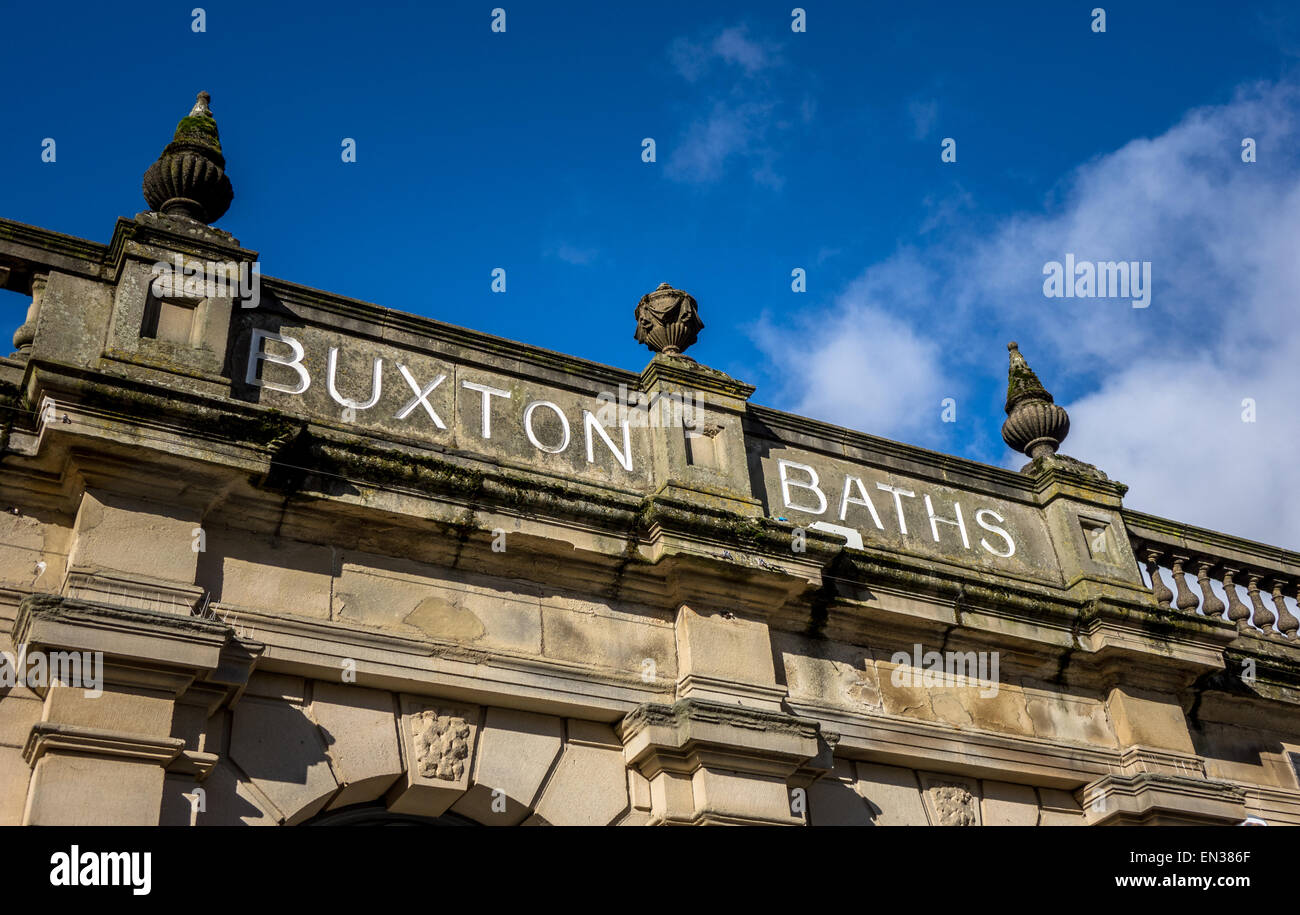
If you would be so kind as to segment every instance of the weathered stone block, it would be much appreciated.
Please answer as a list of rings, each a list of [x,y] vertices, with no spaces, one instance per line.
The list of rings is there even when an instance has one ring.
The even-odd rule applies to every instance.
[[[873,821],[878,825],[926,825],[928,821],[921,799],[919,784],[913,770],[865,762],[857,762],[856,766],[858,777],[858,790],[871,809]]]
[[[674,636],[671,626],[657,620],[590,601],[558,595],[542,598],[543,637],[546,657],[597,665],[631,677],[640,677],[648,660],[653,662],[657,678],[668,678],[676,669]]]
[[[158,824],[165,770],[156,763],[48,752],[39,758],[33,771],[29,802],[23,825],[70,826],[150,826]]]
[[[1038,823],[1039,810],[1037,795],[1033,787],[985,780],[982,785],[983,792],[982,803],[982,823],[987,826],[1032,826]]]
[[[814,782],[807,788],[808,819],[811,826],[867,826],[874,825],[875,810],[857,789],[857,774],[853,761],[835,760],[832,771]]]
[[[195,582],[198,553],[192,549],[193,531],[200,526],[200,515],[193,509],[171,503],[151,502],[100,491],[86,491],[83,495],[74,527],[74,538],[68,562],[69,567],[102,568],[187,584]]]
[[[206,549],[199,583],[211,591],[214,600],[231,606],[326,619],[330,618],[330,602],[334,555],[330,548],[278,538],[260,537],[246,532],[215,528],[207,533]]]
[[[28,515],[0,512],[0,556],[0,583],[27,591],[54,593],[60,589],[65,572],[65,559],[70,531]]]
[[[23,758],[21,748],[0,745],[0,826],[14,826],[21,825],[26,801],[31,770]]]
[[[544,790],[536,809],[536,817],[552,825],[608,825],[628,807],[627,781],[621,743],[609,726],[573,719],[568,722],[568,738],[562,756]]]
[[[230,742],[230,757],[277,808],[287,824],[293,825],[311,817],[323,808],[338,786],[331,771],[319,729],[302,708],[283,701],[245,697],[234,711]]]
[[[486,648],[495,648],[535,655],[541,652],[541,610],[538,596],[516,582],[504,582],[425,564],[349,552],[344,558],[334,592],[335,615],[338,619],[400,632],[409,637],[427,637]]]
[[[1107,707],[1120,747],[1143,746],[1195,753],[1182,707],[1175,697],[1166,694],[1125,687],[1116,687],[1108,693]]]
[[[540,787],[561,749],[564,724],[560,718],[501,708],[488,708],[480,734],[472,789],[452,806],[453,811],[488,825],[516,825],[526,818]]]
[[[271,826],[277,825],[279,815],[269,803],[258,798],[257,793],[249,784],[240,780],[233,768],[224,762],[218,762],[201,786],[204,791],[204,810],[197,814],[197,825],[235,826],[242,825],[254,825]]]
[[[336,776],[343,788],[329,804],[331,810],[380,798],[402,773],[403,769],[397,731],[395,700],[388,692],[318,681],[313,684],[311,716],[320,728]]]

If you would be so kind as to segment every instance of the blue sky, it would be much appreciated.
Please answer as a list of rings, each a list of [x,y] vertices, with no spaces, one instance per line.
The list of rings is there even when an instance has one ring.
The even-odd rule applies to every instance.
[[[192,32],[191,4],[11,6],[3,74],[0,215],[105,242],[115,218],[145,209],[138,183],[201,88],[211,92],[236,198],[220,225],[260,254],[264,273],[635,370],[651,355],[632,340],[635,301],[664,280],[697,296],[706,328],[691,355],[758,386],[756,401],[978,460],[1019,467],[1000,440],[1007,340],[1014,339],[1075,422],[1063,450],[1132,485],[1129,505],[1299,547],[1297,395],[1300,390],[1297,253],[1300,13],[1292,2],[1106,4],[1106,33],[1092,31],[1091,3],[807,3],[807,32],[791,32],[791,4],[506,3],[506,33],[490,31],[493,2],[437,5],[205,3],[206,32]],[[1152,261],[1154,299],[1147,310],[1113,299],[1044,299],[1041,266],[1069,251],[1081,259]],[[1258,139],[1258,162],[1240,162],[1242,137]],[[492,268],[507,269],[507,293],[490,292]],[[940,162],[942,138],[957,140],[957,162]],[[340,160],[342,138],[357,140],[357,162]],[[807,270],[807,293],[791,291],[793,268]],[[941,422],[943,397],[957,401],[957,422]],[[43,138],[57,140],[56,162],[40,161]],[[656,139],[657,162],[641,161],[644,137]],[[5,295],[14,327],[23,319],[19,297]],[[1256,422],[1242,422],[1244,399],[1256,402]]]

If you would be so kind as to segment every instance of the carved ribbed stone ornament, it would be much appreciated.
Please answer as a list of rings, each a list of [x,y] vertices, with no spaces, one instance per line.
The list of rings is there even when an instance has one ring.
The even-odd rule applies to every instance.
[[[233,199],[233,189],[224,171],[225,161],[221,148],[217,126],[209,106],[210,95],[201,91],[191,112],[178,123],[173,140],[144,175],[142,187],[144,196],[151,210],[170,216],[184,216],[206,224],[212,224],[227,211]]]
[[[662,283],[657,289],[641,298],[635,309],[637,325],[634,338],[656,352],[668,355],[680,355],[697,340],[698,333],[704,326],[699,317],[696,300],[683,290],[675,289],[668,283]]]
[[[1034,459],[1054,455],[1069,431],[1069,416],[1063,408],[1054,404],[1053,397],[1044,387],[1019,352],[1017,343],[1008,343],[1009,359],[1008,393],[1005,408],[1008,417],[1002,427],[1002,436],[1008,445]]]

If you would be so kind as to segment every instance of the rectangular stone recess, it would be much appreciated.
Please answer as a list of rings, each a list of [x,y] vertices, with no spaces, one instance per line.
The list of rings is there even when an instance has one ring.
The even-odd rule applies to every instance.
[[[709,468],[716,468],[722,466],[719,451],[721,446],[716,437],[718,430],[716,426],[709,430],[685,429],[686,451],[688,463],[694,466],[699,466]]]
[[[1093,560],[1105,562],[1116,562],[1115,551],[1111,548],[1109,529],[1110,519],[1086,515],[1080,515],[1079,520],[1089,554]]]
[[[160,297],[150,291],[144,314],[141,336],[182,345],[191,345],[199,306],[202,300],[173,297]]]

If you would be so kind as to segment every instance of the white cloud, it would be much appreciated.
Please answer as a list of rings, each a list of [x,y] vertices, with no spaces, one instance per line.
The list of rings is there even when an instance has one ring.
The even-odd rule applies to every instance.
[[[738,164],[746,169],[753,183],[778,190],[784,182],[776,169],[775,136],[793,126],[796,120],[806,123],[814,117],[815,101],[806,95],[797,102],[782,98],[765,74],[780,64],[779,47],[752,39],[746,25],[727,27],[711,37],[675,39],[668,48],[668,57],[677,73],[690,83],[700,85],[700,95],[690,106],[706,112],[687,119],[687,126],[670,147],[664,173],[673,180],[697,184],[713,183],[725,177],[729,168]]]
[[[908,113],[912,123],[914,139],[921,140],[929,136],[933,129],[938,117],[938,106],[937,101],[932,99],[928,100],[912,99],[908,105]]]
[[[1262,84],[1244,88],[1230,103],[1191,111],[1162,135],[1133,141],[1078,168],[1044,211],[1005,218],[990,231],[954,229],[922,252],[906,251],[867,270],[853,288],[871,293],[854,304],[867,315],[836,317],[840,302],[821,319],[805,315],[802,324],[835,328],[833,333],[814,333],[800,361],[781,364],[790,375],[784,396],[794,409],[877,434],[926,441],[938,433],[914,422],[914,388],[927,393],[955,389],[971,371],[993,371],[985,356],[1014,336],[1048,388],[1060,393],[1065,380],[1087,392],[1069,404],[1073,431],[1062,449],[1130,485],[1127,506],[1293,548],[1300,547],[1300,169],[1294,151],[1300,147],[1300,87]],[[1070,252],[1079,260],[1151,261],[1154,287],[1150,308],[1137,309],[1120,299],[1047,299],[1042,294],[1042,266]],[[1260,161],[1248,165],[1239,158],[1242,137],[1256,138]],[[877,386],[846,397],[841,372]],[[892,410],[873,402],[878,388],[905,406]],[[1256,400],[1257,423],[1241,420],[1244,398]],[[767,340],[783,339],[784,329],[765,325]],[[1025,458],[1007,453],[1005,465],[1019,467]],[[920,364],[933,380],[928,383],[912,374]],[[986,419],[994,435],[1001,416]]]
[[[740,66],[748,74],[752,74],[770,65],[772,53],[770,49],[750,39],[746,26],[735,26],[724,30],[713,40],[712,49],[715,54],[728,63]]]
[[[565,242],[548,249],[546,253],[572,265],[583,266],[593,263],[599,253],[596,249],[577,246]]]
[[[710,40],[679,37],[670,44],[668,50],[669,59],[680,76],[690,82],[696,82],[708,73],[714,63],[720,62],[740,68],[746,75],[751,76],[776,64],[779,59],[778,48],[774,45],[751,39],[747,26],[742,24],[724,29]]]
[[[721,177],[727,162],[735,157],[759,159],[758,169],[769,165],[770,155],[763,145],[772,106],[768,102],[749,101],[740,103],[716,103],[707,117],[690,125],[678,145],[673,149],[666,167],[667,174],[674,179],[698,183],[714,181]]]
[[[889,279],[869,275],[853,285],[823,314],[798,322],[797,328],[778,326],[763,318],[753,332],[757,344],[773,363],[779,364],[790,386],[778,393],[778,400],[795,412],[844,426],[875,431],[885,429],[902,438],[923,437],[940,412],[940,400],[950,394],[943,381],[939,345],[889,313],[878,292],[889,285]]]

